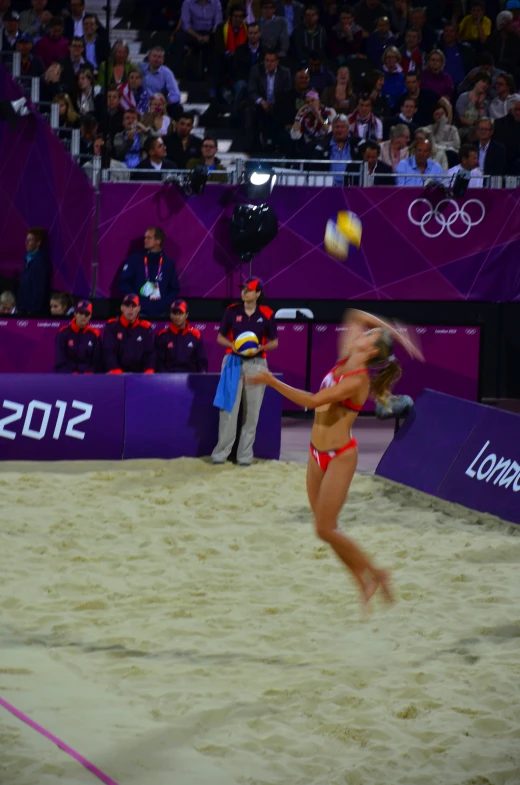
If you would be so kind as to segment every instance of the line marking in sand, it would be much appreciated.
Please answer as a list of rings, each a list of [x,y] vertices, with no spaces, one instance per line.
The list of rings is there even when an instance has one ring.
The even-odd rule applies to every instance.
[[[16,717],[56,745],[84,767],[106,785],[119,785],[112,779],[84,757],[43,727],[39,725],[26,715],[16,708],[0,697],[0,705]]]

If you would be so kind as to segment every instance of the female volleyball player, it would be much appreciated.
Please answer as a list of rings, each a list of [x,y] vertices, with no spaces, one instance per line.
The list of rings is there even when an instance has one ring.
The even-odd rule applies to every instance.
[[[346,336],[340,348],[339,361],[323,380],[319,392],[314,394],[292,388],[275,378],[269,371],[265,370],[248,379],[248,383],[270,386],[298,405],[315,410],[307,472],[307,492],[315,520],[316,534],[324,541],[328,543],[350,571],[360,587],[365,605],[380,587],[387,601],[392,599],[388,571],[377,568],[352,540],[345,536],[338,527],[337,518],[346,499],[356,469],[358,453],[356,440],[351,435],[352,424],[369,396],[386,403],[392,387],[401,375],[401,369],[393,354],[393,341],[398,340],[413,358],[423,359],[419,347],[406,331],[399,332],[396,326],[373,315],[352,309],[345,317]],[[370,379],[369,369],[376,369],[374,376]]]

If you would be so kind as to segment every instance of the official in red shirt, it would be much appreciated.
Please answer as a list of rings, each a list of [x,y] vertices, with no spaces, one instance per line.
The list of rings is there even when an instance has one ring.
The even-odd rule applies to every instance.
[[[156,371],[164,373],[205,373],[208,369],[208,361],[203,342],[199,330],[191,326],[188,321],[189,312],[187,302],[181,299],[177,299],[171,304],[170,315],[171,324],[168,328],[159,332],[155,339]]]
[[[241,287],[241,302],[230,305],[225,311],[216,341],[227,350],[222,366],[223,370],[228,357],[233,351],[234,340],[243,332],[252,331],[258,336],[260,343],[259,348],[254,355],[243,358],[240,378],[235,403],[231,412],[221,409],[219,417],[219,436],[217,445],[212,454],[212,461],[216,464],[223,464],[230,454],[236,438],[238,413],[243,398],[244,400],[243,420],[237,452],[238,465],[249,466],[253,459],[253,446],[265,387],[248,386],[245,382],[245,378],[267,368],[266,353],[278,347],[277,330],[273,310],[267,306],[259,304],[264,288],[262,281],[255,277],[249,277]]]
[[[121,307],[122,315],[117,319],[110,319],[105,327],[103,341],[103,358],[106,371],[111,374],[132,373],[143,373],[150,374],[155,372],[155,362],[154,343],[152,329],[150,322],[139,319],[140,303],[138,295],[134,294],[127,294],[123,299]]]
[[[91,303],[85,299],[78,302],[74,310],[74,317],[70,324],[61,328],[56,337],[56,353],[55,372],[60,373],[87,374],[102,372],[102,353],[100,331],[89,326],[93,308]]]

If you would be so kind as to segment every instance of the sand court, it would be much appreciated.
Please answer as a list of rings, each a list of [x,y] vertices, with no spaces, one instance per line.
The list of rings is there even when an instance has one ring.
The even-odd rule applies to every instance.
[[[332,553],[315,538],[305,494],[305,467],[294,463],[260,462],[253,471],[185,459],[117,463],[3,464],[0,482],[4,513],[1,528],[0,695],[67,742],[121,785],[267,785],[486,785],[519,785],[520,773],[520,529],[443,503],[367,474],[357,474],[341,523],[379,563],[392,569],[398,602],[389,610],[376,601],[372,617],[363,621],[356,589]],[[11,785],[89,784],[97,780],[52,744],[1,709],[0,726],[2,780]]]

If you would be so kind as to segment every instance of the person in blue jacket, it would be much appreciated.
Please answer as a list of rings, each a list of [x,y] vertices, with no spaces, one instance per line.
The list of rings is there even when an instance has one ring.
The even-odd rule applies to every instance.
[[[162,247],[165,237],[163,230],[158,227],[151,227],[146,230],[144,237],[144,250],[130,255],[124,265],[119,280],[119,288],[123,295],[135,293],[139,295],[143,315],[149,318],[157,318],[169,315],[170,305],[179,293],[179,282],[173,261],[165,255]]]
[[[26,253],[18,289],[17,306],[18,313],[28,316],[39,316],[46,314],[49,296],[51,266],[47,250],[44,246],[47,234],[44,229],[37,227],[32,227],[27,232],[25,244],[26,248]]]
[[[74,310],[74,317],[70,324],[61,328],[56,337],[56,356],[55,369],[56,373],[91,374],[101,372],[102,368],[102,346],[99,330],[89,326],[93,308],[91,303],[86,300],[80,300]]]

